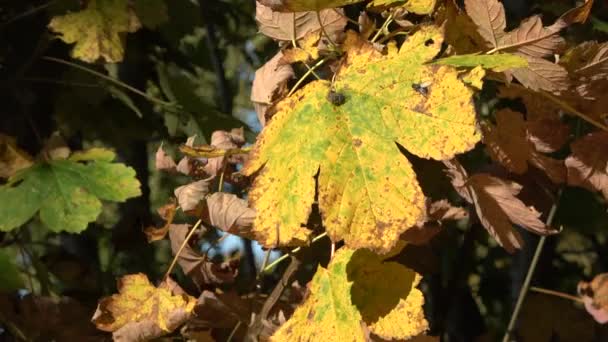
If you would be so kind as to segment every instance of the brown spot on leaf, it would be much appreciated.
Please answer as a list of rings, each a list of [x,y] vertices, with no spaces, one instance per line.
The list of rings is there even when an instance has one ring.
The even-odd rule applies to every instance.
[[[360,147],[362,145],[362,141],[360,139],[356,138],[357,139],[353,139],[353,146],[356,147]]]

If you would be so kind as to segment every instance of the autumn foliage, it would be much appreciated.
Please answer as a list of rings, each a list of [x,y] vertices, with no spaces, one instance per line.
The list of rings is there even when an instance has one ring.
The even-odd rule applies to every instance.
[[[589,341],[608,336],[597,326],[608,322],[605,273],[588,282],[582,280],[603,270],[589,267],[562,286],[566,292],[578,291],[578,297],[529,285],[546,240],[563,257],[564,262],[587,266],[589,260],[569,257],[567,237],[588,241],[602,262],[608,236],[601,232],[582,233],[573,228],[580,217],[600,217],[585,224],[605,227],[608,196],[608,43],[595,40],[584,28],[607,29],[595,13],[606,7],[591,0],[538,5],[543,12],[514,20],[499,0],[256,0],[255,5],[226,1],[102,0],[62,1],[35,10],[48,11],[43,32],[58,49],[31,58],[63,69],[69,87],[96,81],[103,94],[88,90],[85,96],[55,95],[54,123],[33,147],[24,148],[17,133],[0,134],[0,247],[0,307],[0,328],[16,339],[98,340],[141,341],[164,337],[203,341],[225,340],[316,341],[439,341],[441,336],[455,336],[447,318],[459,303],[461,290],[479,315],[502,311],[484,338],[528,341],[571,340],[567,321],[589,332]],[[70,233],[95,240],[96,275],[74,266],[55,269],[51,252],[27,244],[46,246]],[[33,316],[59,309],[86,313],[79,326],[57,318],[57,331],[30,324]],[[528,253],[511,297],[499,304],[488,299],[498,287],[505,294],[505,265]],[[528,322],[545,309],[539,296],[558,296],[565,316],[544,316],[549,330],[535,331]],[[77,286],[92,286],[96,310],[67,297],[66,271]],[[212,254],[234,236],[249,247],[248,254]],[[111,268],[141,254],[161,260],[160,266]],[[130,83],[127,70],[143,60],[150,67],[143,80]],[[137,165],[128,145],[143,141],[144,161]],[[88,116],[86,111],[111,116],[112,107],[126,111],[108,122]],[[238,11],[255,17],[255,23],[238,23]],[[568,210],[580,198],[596,207]],[[199,26],[188,27],[188,12],[199,14]],[[485,275],[496,278],[491,290],[482,287]],[[252,240],[261,246],[262,257],[254,257]],[[27,294],[27,301],[10,297],[16,290]],[[108,235],[111,219],[122,231]],[[247,64],[252,80],[240,76]],[[252,129],[251,119],[263,127],[259,133]],[[250,119],[237,114],[249,107]],[[215,16],[226,15],[218,29]],[[133,205],[144,197],[143,211]],[[256,38],[264,42],[264,49],[255,47]],[[462,340],[482,336],[475,331]],[[233,90],[245,97],[230,97]],[[137,215],[151,219],[130,220]]]

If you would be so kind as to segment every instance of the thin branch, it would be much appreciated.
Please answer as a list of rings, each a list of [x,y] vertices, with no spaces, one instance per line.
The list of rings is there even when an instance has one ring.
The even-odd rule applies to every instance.
[[[557,291],[532,286],[531,288],[530,286],[530,291],[541,293],[566,299],[581,303],[583,303],[583,301],[581,298],[565,293]]]
[[[149,95],[119,80],[113,78],[91,69],[75,63],[65,60],[52,57],[46,56],[42,59],[69,66],[74,68],[88,73],[108,81],[114,84],[130,91],[145,98],[151,102],[167,107],[179,107],[176,104],[164,101]]]
[[[296,83],[292,88],[288,94],[288,97],[292,95],[298,88],[301,84],[312,72],[323,64],[327,59],[328,58],[323,58],[325,59],[322,59],[310,68]]]
[[[181,253],[187,244],[189,240],[197,229],[202,223],[202,219],[199,219],[192,228],[185,238],[180,247],[176,253],[170,265],[163,278],[163,281],[166,280],[171,273]]]
[[[265,273],[295,253],[299,252],[302,248],[303,247],[297,247],[290,252],[281,256],[260,271],[260,273]],[[311,244],[319,240],[327,235],[327,232],[323,232],[325,233],[320,234],[311,240]]]
[[[517,320],[527,293],[530,287],[530,283],[540,257],[546,238],[546,236],[541,236],[537,245],[534,255],[519,293],[514,311],[512,313],[508,326],[502,341],[504,342],[508,342],[512,332],[517,322]],[[558,194],[556,202],[552,206],[547,219],[546,224],[547,226],[551,226],[561,198],[561,189]]]

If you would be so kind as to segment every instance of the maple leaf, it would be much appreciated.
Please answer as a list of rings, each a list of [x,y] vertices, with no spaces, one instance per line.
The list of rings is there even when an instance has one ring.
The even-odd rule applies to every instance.
[[[395,143],[400,144],[417,156],[442,160],[471,149],[481,139],[475,127],[475,113],[471,98],[473,91],[459,80],[457,71],[450,67],[424,64],[438,53],[442,42],[442,33],[438,27],[426,26],[408,39],[398,51],[393,45],[385,56],[350,32],[344,45],[348,57],[334,80],[335,91],[344,95],[345,103],[336,106],[326,99],[330,89],[329,82],[315,81],[277,104],[277,112],[260,136],[243,171],[247,176],[259,171],[249,195],[257,215],[253,225],[265,246],[306,244],[310,231],[301,226],[306,223],[315,194],[315,176],[318,172],[319,207],[328,233],[334,242],[344,239],[347,245],[354,248],[366,247],[380,251],[389,251],[401,233],[417,223],[424,213],[425,200],[409,161],[401,154]],[[424,82],[431,83],[424,95],[414,88]]]
[[[597,131],[589,134],[577,140],[571,144],[571,148],[572,154],[566,158],[565,164],[568,170],[567,183],[570,185],[583,187],[592,191],[599,191],[603,193],[604,198],[608,199],[608,156],[606,152],[608,149],[608,132],[602,131]]]
[[[323,340],[330,341],[365,341],[367,332],[362,323],[366,324],[369,331],[385,339],[407,339],[421,333],[427,329],[428,325],[422,309],[424,298],[421,291],[415,288],[422,277],[401,264],[394,262],[386,262],[379,256],[367,250],[355,250],[343,248],[338,250],[327,268],[319,267],[309,285],[309,296],[295,311],[292,317],[271,337],[271,341],[288,341],[292,340],[309,341]]]
[[[213,176],[208,178],[193,182],[179,187],[174,190],[174,194],[177,199],[178,203],[180,207],[184,212],[195,211],[199,206],[201,202],[210,192],[210,187],[214,177]]]
[[[279,64],[279,62],[284,56],[281,50],[276,55],[256,71],[252,86],[251,95],[250,99],[254,104],[258,118],[263,127],[266,123],[266,111],[275,98],[281,97],[287,93],[287,82],[294,77],[293,68],[288,64]]]
[[[273,10],[281,12],[294,12],[315,11],[319,11],[323,9],[327,9],[340,7],[364,1],[362,0],[258,0],[261,4],[269,7]]]
[[[50,29],[60,34],[59,38],[69,44],[75,43],[72,53],[72,57],[88,62],[94,62],[101,58],[110,63],[116,63],[122,61],[124,53],[123,40],[122,34],[129,32],[135,32],[140,26],[138,19],[130,9],[127,0],[90,0],[84,10],[77,12],[55,17],[51,21],[49,25]]]
[[[427,214],[424,222],[420,222],[415,226],[409,229],[401,235],[401,239],[405,241],[409,244],[418,245],[423,245],[427,243],[436,235],[441,231],[443,221],[452,220],[459,220],[468,217],[468,213],[464,208],[454,207],[446,200],[442,200],[434,202],[427,201]]]
[[[326,9],[319,11],[320,23],[316,12],[311,11],[292,13],[285,13],[274,11],[269,7],[264,5],[256,0],[256,19],[260,32],[273,39],[281,41],[297,41],[301,39],[309,33],[321,31],[321,25],[334,42],[338,35],[343,32],[347,22],[342,9]]]
[[[161,144],[157,150],[155,154],[155,168],[158,170],[168,172],[176,172],[176,164],[172,157],[169,156],[163,149]]]
[[[508,51],[528,59],[528,66],[524,68],[516,68],[507,73],[508,80],[513,76],[525,86],[533,90],[545,90],[554,93],[558,93],[566,89],[568,82],[568,74],[562,66],[543,59],[545,57],[551,56],[554,52],[563,46],[565,41],[557,35],[559,31],[572,24],[585,21],[593,3],[591,0],[579,7],[570,10],[564,14],[552,25],[548,27],[544,27],[539,16],[534,16],[522,21],[519,27],[509,32],[504,32],[506,25],[506,19],[503,5],[496,0],[465,0],[465,7],[468,14],[477,27],[479,34],[484,38],[486,45],[494,51]]]
[[[509,54],[495,54],[491,55],[469,54],[464,55],[457,55],[443,58],[433,61],[433,64],[448,65],[459,67],[471,67],[480,66],[486,69],[490,69],[499,72],[514,68],[523,68],[528,66],[528,61],[520,56]]]
[[[541,214],[532,207],[528,207],[515,196],[523,189],[519,184],[492,176],[488,174],[480,173],[469,177],[460,163],[454,159],[443,163],[447,166],[447,172],[452,179],[452,183],[457,192],[469,203],[474,204],[477,215],[481,223],[495,240],[510,253],[523,246],[523,242],[519,233],[513,229],[512,224],[516,224],[534,233],[544,235],[553,234],[557,232],[548,227],[539,219]]]
[[[33,164],[32,157],[26,152],[17,147],[16,140],[12,137],[0,133],[0,178],[8,178],[15,174],[18,171],[29,167]]]
[[[524,121],[523,114],[507,109],[502,109],[495,114],[496,120],[496,126],[489,123],[485,123],[481,125],[483,133],[483,140],[492,159],[498,162],[504,166],[511,172],[518,174],[525,174],[528,170],[528,163],[542,170],[548,175],[550,179],[556,183],[564,183],[566,176],[566,170],[563,161],[551,158],[540,153],[535,147],[537,145],[542,145],[546,151],[553,152],[562,146],[550,146],[546,143],[543,144],[543,140],[538,128],[534,138],[535,144],[528,133],[528,122]]]
[[[608,273],[603,273],[595,276],[591,282],[580,281],[577,286],[577,291],[583,300],[586,310],[598,323],[603,324],[608,323],[608,287],[606,286],[608,279]]]
[[[131,330],[133,325],[158,330],[165,333],[171,332],[186,321],[193,310],[196,303],[196,299],[186,294],[174,294],[171,289],[167,287],[167,282],[158,287],[153,286],[144,273],[125,275],[117,281],[117,288],[119,293],[99,300],[98,306],[92,320],[98,329],[110,332],[118,333],[126,329]]]
[[[98,148],[75,153],[67,159],[52,160],[47,162],[39,162],[28,168],[22,170],[9,179],[8,183],[0,187],[0,202],[4,204],[0,209],[0,231],[9,231],[23,224],[39,211],[41,220],[52,232],[79,232],[85,229],[88,223],[95,220],[101,211],[100,199],[118,202],[140,195],[140,186],[133,169],[122,164],[110,162],[116,157],[113,152]]]

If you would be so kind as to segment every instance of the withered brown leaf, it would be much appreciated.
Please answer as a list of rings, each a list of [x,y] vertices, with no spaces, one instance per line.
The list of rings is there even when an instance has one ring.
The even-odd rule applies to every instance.
[[[200,288],[210,284],[221,284],[233,282],[238,273],[238,259],[233,259],[220,263],[213,262],[204,255],[196,251],[187,243],[181,252],[178,258],[178,263],[186,275],[192,278],[193,282]],[[173,254],[177,253],[185,239],[191,225],[184,224],[182,225],[173,225],[169,231],[171,243],[171,247]]]
[[[255,239],[252,229],[253,221],[255,217],[255,210],[248,207],[247,201],[239,198],[235,195],[221,192],[216,192],[207,198],[207,206],[208,210],[206,214],[210,224],[228,233],[238,235],[245,238]]]
[[[577,140],[571,144],[571,148],[572,154],[566,159],[565,163],[568,170],[567,177],[567,181],[569,185],[578,186],[583,187],[592,191],[599,191],[603,194],[604,198],[608,199],[608,152],[608,132],[602,131],[598,131],[589,134]]]
[[[501,246],[511,253],[523,246],[523,241],[519,233],[513,228],[512,224],[518,225],[536,234],[545,235],[553,234],[557,232],[544,224],[540,219],[541,214],[533,208],[527,206],[515,196],[521,191],[522,187],[517,183],[505,180],[483,173],[476,174],[469,177],[460,163],[454,159],[443,163],[447,166],[448,175],[452,178],[452,183],[456,191],[468,202],[474,204],[477,215],[481,223]]]
[[[286,94],[287,90],[287,82],[295,76],[291,65],[287,64],[279,65],[279,61],[283,58],[283,54],[280,50],[275,56],[256,71],[252,87],[251,100],[254,104],[260,123],[264,126],[266,122],[266,112],[271,103],[279,97]]]
[[[466,11],[472,20],[477,26],[478,32],[489,45],[494,48],[498,47],[500,39],[504,35],[504,31],[506,27],[506,18],[503,5],[497,0],[465,0],[465,7]]]

